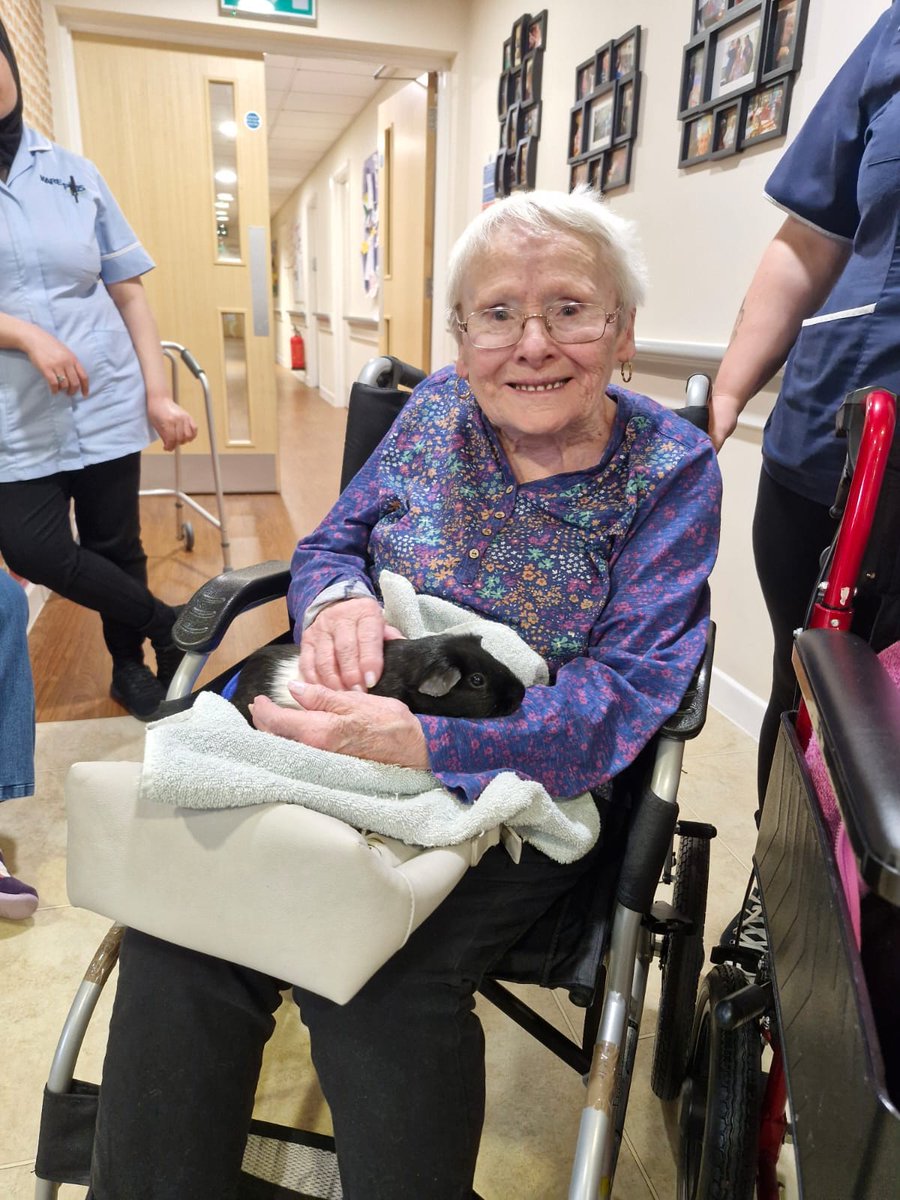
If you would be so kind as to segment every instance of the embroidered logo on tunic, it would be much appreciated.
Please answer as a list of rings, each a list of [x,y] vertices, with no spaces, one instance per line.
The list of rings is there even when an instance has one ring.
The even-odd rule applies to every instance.
[[[58,178],[41,175],[40,177],[41,181],[47,184],[60,186],[66,189],[78,203],[79,193],[84,192],[86,189],[84,185],[76,183],[74,176],[70,176],[68,181]]]

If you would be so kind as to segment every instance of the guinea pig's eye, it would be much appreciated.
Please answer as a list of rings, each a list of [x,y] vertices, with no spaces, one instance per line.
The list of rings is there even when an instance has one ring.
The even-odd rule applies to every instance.
[[[477,672],[472,674],[468,677],[470,686],[479,689],[486,687],[487,681],[483,674]]]

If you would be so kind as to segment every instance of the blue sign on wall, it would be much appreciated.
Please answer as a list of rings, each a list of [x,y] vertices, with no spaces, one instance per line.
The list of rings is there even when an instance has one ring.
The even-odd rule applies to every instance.
[[[241,17],[271,19],[282,21],[297,21],[309,24],[316,21],[317,0],[219,0],[219,11],[221,15]]]

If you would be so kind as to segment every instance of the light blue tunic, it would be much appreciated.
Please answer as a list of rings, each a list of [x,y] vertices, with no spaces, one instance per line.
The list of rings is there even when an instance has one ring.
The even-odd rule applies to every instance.
[[[40,326],[55,336],[75,354],[89,377],[89,395],[52,394],[45,380],[23,352],[0,349],[0,482],[32,479],[108,461],[145,448],[155,435],[147,419],[144,383],[131,338],[105,285],[144,274],[155,266],[129,226],[96,167],[86,159],[62,149],[26,126],[6,183],[0,183],[0,312]]]

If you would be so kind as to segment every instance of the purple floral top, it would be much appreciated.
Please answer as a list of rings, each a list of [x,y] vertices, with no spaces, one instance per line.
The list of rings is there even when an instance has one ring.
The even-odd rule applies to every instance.
[[[460,400],[455,372],[447,366],[417,387],[376,453],[352,481],[319,527],[296,546],[288,602],[299,629],[304,610],[326,587],[351,581],[377,595],[376,581],[384,568],[408,578],[419,593],[435,594],[515,629],[548,662],[552,684],[528,689],[522,708],[509,717],[482,721],[421,716],[433,771],[441,782],[471,802],[498,773],[509,770],[540,782],[557,798],[595,788],[623,770],[677,706],[703,651],[708,621],[708,579],[717,551],[721,481],[712,442],[686,421],[639,394],[611,386],[608,394],[619,406],[609,442],[597,467],[518,485],[495,434],[471,396]]]

